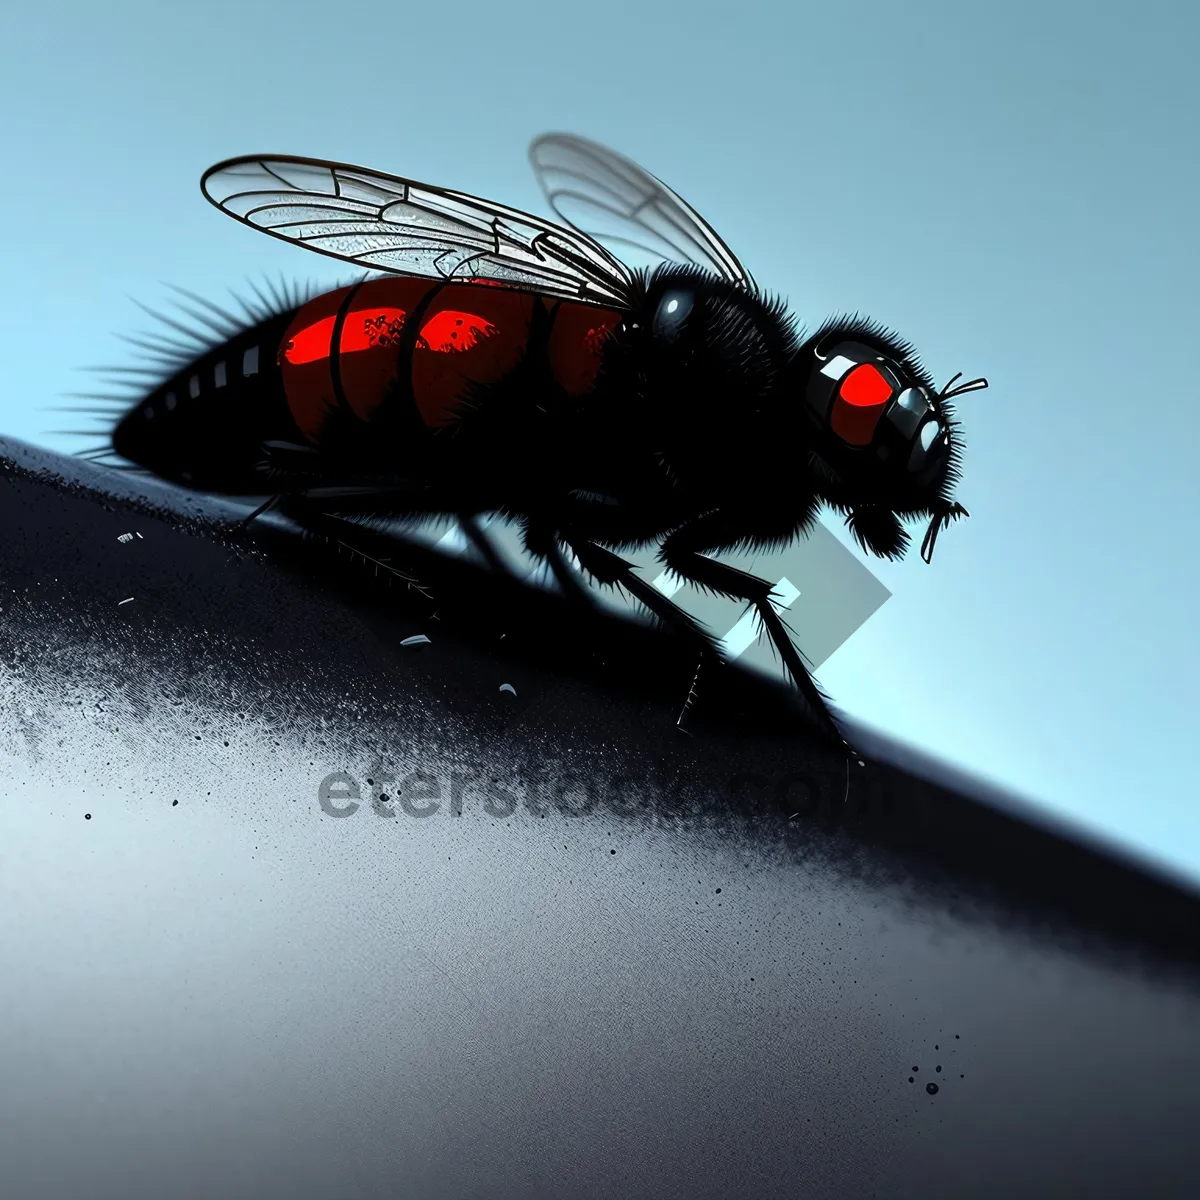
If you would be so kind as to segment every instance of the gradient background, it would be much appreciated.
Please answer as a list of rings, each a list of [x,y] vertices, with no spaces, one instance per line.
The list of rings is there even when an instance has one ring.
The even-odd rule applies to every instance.
[[[838,7],[776,3],[435,4],[207,3],[198,6],[46,4],[0,17],[5,293],[0,349],[10,375],[0,396],[0,430],[49,446],[75,447],[42,432],[64,421],[37,409],[91,383],[74,368],[126,358],[113,336],[148,324],[127,296],[155,304],[165,279],[220,301],[227,287],[266,270],[333,281],[339,265],[253,235],[205,205],[196,186],[202,168],[229,154],[279,152],[331,157],[412,175],[544,212],[524,151],[535,133],[558,127],[609,142],[666,179],[714,223],[764,285],[782,292],[810,325],[834,310],[863,310],[913,339],[939,381],[959,370],[993,384],[960,404],[969,447],[961,497],[974,516],[941,536],[934,566],[871,564],[895,596],[823,668],[820,680],[849,713],[1200,877],[1200,829],[1185,748],[1198,726],[1193,548],[1199,508],[1193,352],[1198,308],[1196,10],[1179,3],[877,3]]]

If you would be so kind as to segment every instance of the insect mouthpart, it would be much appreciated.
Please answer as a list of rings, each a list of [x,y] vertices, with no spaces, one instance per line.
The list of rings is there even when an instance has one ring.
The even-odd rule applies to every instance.
[[[934,513],[921,544],[921,557],[926,564],[930,564],[939,531],[961,517],[969,517],[969,513],[960,503],[942,502],[935,506]]]

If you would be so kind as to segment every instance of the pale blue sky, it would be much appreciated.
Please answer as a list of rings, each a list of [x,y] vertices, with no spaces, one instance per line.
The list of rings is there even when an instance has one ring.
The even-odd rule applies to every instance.
[[[544,212],[524,152],[537,132],[566,128],[614,145],[664,178],[710,218],[763,284],[786,295],[810,325],[836,309],[861,309],[913,339],[939,381],[959,370],[993,384],[960,404],[969,446],[961,495],[973,518],[941,535],[934,564],[872,565],[895,596],[821,671],[822,682],[850,713],[1200,877],[1200,817],[1187,746],[1197,735],[1195,544],[1200,513],[1198,395],[1194,362],[1199,310],[1197,6],[1185,3],[803,3],[477,3],[350,5],[257,2],[10,5],[0,22],[5,293],[0,349],[9,374],[0,396],[0,431],[59,448],[76,444],[44,435],[57,416],[36,410],[85,381],[72,368],[123,357],[113,334],[146,327],[129,296],[154,304],[167,280],[218,300],[248,273],[338,279],[338,267],[225,221],[200,198],[198,176],[214,160],[241,153],[278,152],[338,158],[457,187]]]

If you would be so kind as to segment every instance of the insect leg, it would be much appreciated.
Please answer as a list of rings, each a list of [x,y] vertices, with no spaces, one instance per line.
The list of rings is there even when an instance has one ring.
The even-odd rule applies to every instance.
[[[566,514],[569,534],[559,534],[575,554],[584,570],[599,584],[622,589],[643,605],[659,625],[683,635],[699,647],[699,662],[676,725],[685,731],[684,722],[696,699],[699,680],[706,663],[721,664],[723,660],[712,636],[683,609],[639,576],[631,565],[613,551],[624,547],[641,545],[660,536],[663,530],[670,527],[670,517],[643,506],[632,508],[623,504],[600,503],[577,496],[561,497],[556,507],[560,520]]]
[[[642,604],[660,623],[676,630],[691,638],[707,650],[716,649],[712,637],[695,619],[656,588],[637,575],[632,565],[615,553],[591,541],[563,536],[564,540],[579,560],[584,570],[603,586],[617,587],[626,591]]]
[[[500,575],[511,576],[512,572],[496,550],[490,539],[473,514],[460,514],[457,519],[460,527],[465,535],[493,571]]]
[[[394,551],[405,547],[403,540],[388,532],[373,530],[347,518],[348,515],[385,515],[399,518],[451,511],[459,507],[427,491],[402,485],[383,486],[367,484],[352,484],[339,481],[336,485],[315,487],[277,497],[274,507],[310,534],[326,542],[339,554],[344,553],[392,582],[400,582],[428,597],[428,591],[409,567],[395,560]]]
[[[274,495],[261,504],[250,513],[241,523],[241,528],[247,528],[254,523],[257,518],[274,508],[277,507],[281,499],[281,495]]]
[[[430,597],[430,592],[419,580],[418,576],[405,566],[397,563],[390,553],[383,553],[403,544],[397,538],[370,530],[352,521],[328,513],[307,509],[285,499],[280,501],[278,508],[306,532],[325,541],[338,553],[347,553],[351,559],[373,569],[376,578],[382,573],[389,582],[402,582],[408,588]]]
[[[540,520],[528,519],[525,523],[523,540],[527,551],[534,556],[547,562],[568,601],[585,611],[595,611],[595,603],[585,584],[580,581],[563,554],[559,543],[561,535],[552,527]]]
[[[325,464],[319,453],[310,447],[279,441],[268,441],[261,446],[264,457],[258,468],[266,483],[270,483],[273,494],[244,519],[241,526],[246,529],[267,512],[278,507],[283,496],[303,490],[321,477]]]
[[[709,558],[703,553],[739,543],[738,530],[719,514],[713,513],[679,528],[664,539],[659,558],[667,567],[689,581],[730,598],[747,601],[753,605],[799,693],[808,715],[819,729],[842,748],[850,747],[828,707],[827,699],[815,681],[792,642],[786,627],[771,602],[773,592],[770,582]]]
[[[466,536],[478,547],[488,564],[501,574],[511,575],[511,571],[499,556],[474,518],[489,505],[484,504],[464,506],[461,494],[450,495],[417,483],[363,478],[322,478],[309,474],[307,488],[274,498],[274,506],[308,531],[322,538],[379,570],[415,583],[406,571],[396,568],[388,551],[406,543],[391,532],[369,528],[346,518],[353,516],[400,518],[455,514]]]
[[[684,720],[691,708],[697,694],[697,687],[704,665],[707,660],[706,656],[703,652],[683,706],[677,721],[677,726],[687,732],[683,725]]]
[[[564,536],[564,540],[575,554],[584,570],[602,585],[621,588],[638,600],[662,626],[680,633],[698,646],[700,657],[696,672],[677,723],[680,728],[696,697],[696,685],[706,662],[722,662],[721,657],[713,636],[683,609],[638,575],[631,564],[613,552],[591,541]]]

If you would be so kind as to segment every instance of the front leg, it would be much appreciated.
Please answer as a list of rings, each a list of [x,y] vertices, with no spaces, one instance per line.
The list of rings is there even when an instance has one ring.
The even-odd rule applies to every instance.
[[[694,519],[681,527],[677,514],[664,507],[601,503],[576,494],[560,498],[558,511],[563,520],[562,537],[575,552],[585,570],[600,584],[619,587],[640,602],[660,624],[688,637],[699,650],[700,662],[679,719],[679,727],[696,698],[697,685],[706,665],[724,662],[719,642],[678,605],[669,599],[653,585],[646,583],[614,549],[639,545],[659,538],[664,529],[706,529]],[[757,517],[753,522],[733,521],[729,530],[711,529],[718,537],[713,545],[701,538],[703,548],[732,548],[743,543],[762,547],[786,543],[809,528],[816,517],[817,506],[815,497],[789,517]],[[817,723],[844,745],[821,696],[800,662],[773,608],[769,618],[778,626],[789,657],[789,672],[798,667],[807,690],[801,691]],[[697,579],[683,567],[678,572],[686,579]],[[720,585],[711,589],[729,594]],[[807,699],[814,690],[816,703]],[[746,535],[745,528],[753,528],[754,534]]]
[[[664,540],[660,553],[663,564],[688,581],[729,598],[747,601],[753,605],[799,692],[809,716],[821,731],[840,747],[849,749],[849,745],[829,710],[826,697],[803,662],[771,600],[773,595],[771,583],[705,556],[705,552],[729,549],[763,540],[761,533],[749,531],[745,523],[715,511],[679,527]]]

